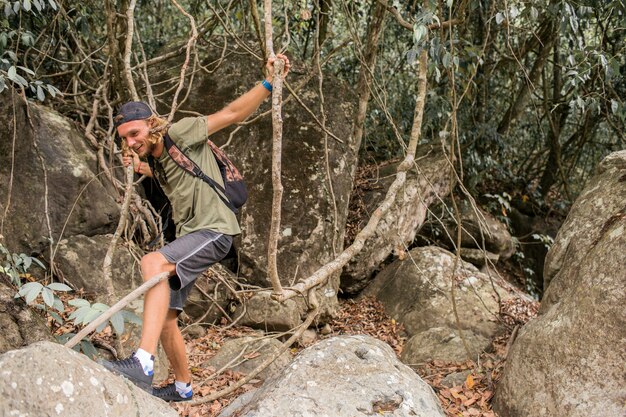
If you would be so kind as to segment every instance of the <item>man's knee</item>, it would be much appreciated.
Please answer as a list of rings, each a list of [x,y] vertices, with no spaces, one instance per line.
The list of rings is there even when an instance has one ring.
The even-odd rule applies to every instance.
[[[156,274],[163,272],[168,272],[173,273],[175,269],[175,264],[170,263],[160,252],[152,252],[143,256],[141,260],[141,267],[143,274],[144,281],[149,279]]]

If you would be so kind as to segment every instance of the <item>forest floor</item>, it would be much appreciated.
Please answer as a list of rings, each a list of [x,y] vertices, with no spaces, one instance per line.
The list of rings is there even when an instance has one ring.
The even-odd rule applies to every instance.
[[[424,364],[414,369],[435,391],[447,416],[452,417],[476,416],[481,417],[496,417],[497,415],[491,408],[491,402],[496,384],[500,377],[506,358],[508,350],[520,327],[537,314],[538,302],[511,301],[502,304],[499,318],[505,324],[506,332],[495,338],[489,351],[482,354],[478,362],[471,361],[451,363],[436,361]],[[358,301],[344,299],[341,303],[340,312],[331,324],[332,332],[321,338],[350,334],[367,334],[388,343],[399,356],[406,340],[402,326],[386,315],[381,304],[372,299],[366,298]],[[209,358],[216,353],[226,340],[254,333],[251,329],[243,327],[224,328],[214,327],[208,329],[205,336],[186,340],[194,382],[194,400],[231,386],[245,375],[226,370],[217,376],[213,375],[217,370],[201,366]],[[183,403],[172,403],[173,407],[178,411],[181,417],[216,417],[230,402],[243,393],[261,385],[262,381],[253,379],[230,395],[204,404],[193,406]],[[292,353],[296,354],[306,346],[298,345],[291,348]]]

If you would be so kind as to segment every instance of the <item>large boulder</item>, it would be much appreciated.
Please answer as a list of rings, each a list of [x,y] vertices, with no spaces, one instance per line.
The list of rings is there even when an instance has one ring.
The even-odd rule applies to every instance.
[[[104,259],[114,235],[107,234],[94,236],[76,235],[61,240],[55,248],[56,253],[54,258],[57,270],[61,272],[64,279],[73,284],[75,288],[84,290],[88,296],[93,297],[101,302],[108,303],[107,296],[107,285],[104,279],[103,267]],[[118,245],[115,251],[113,261],[111,265],[111,278],[118,300],[143,283],[139,265],[127,247]]]
[[[366,246],[344,268],[341,275],[341,289],[348,294],[356,294],[367,285],[381,265],[393,252],[406,247],[413,241],[417,232],[423,224],[430,205],[440,200],[447,195],[456,182],[446,156],[440,151],[430,146],[422,146],[418,155],[415,168],[409,171],[404,187],[398,192],[395,202],[378,224],[375,234],[368,241]],[[370,216],[383,200],[391,184],[396,179],[397,163],[382,168],[372,180],[376,180],[379,185],[365,192],[363,199],[365,209],[361,213],[362,217],[357,221],[356,227],[362,230]]]
[[[333,77],[325,77],[323,90],[327,129],[339,139],[328,136],[326,141],[324,132],[312,116],[293,98],[283,105],[282,184],[284,188],[277,260],[278,273],[282,284],[288,286],[293,282],[307,277],[341,252],[349,198],[352,187],[351,169],[357,162],[357,151],[351,133],[352,116],[356,96],[349,88]],[[268,237],[271,223],[272,195],[272,116],[268,114],[249,124],[241,125],[229,140],[232,129],[227,129],[214,135],[211,139],[219,145],[229,143],[224,149],[245,177],[249,193],[248,201],[241,210],[240,221],[243,230],[238,243],[240,259],[240,275],[252,284],[264,287],[270,286],[267,275]],[[177,117],[183,117],[185,110],[209,114],[217,111],[258,83],[263,76],[259,62],[245,51],[238,51],[221,61],[222,47],[208,46],[205,50],[208,56],[207,62],[220,62],[220,66],[210,73],[201,72],[196,74],[194,86],[191,90]],[[319,114],[318,80],[311,77],[297,93],[299,100],[315,113]],[[337,307],[338,276],[334,276],[326,287],[319,292],[323,313],[332,314]],[[309,71],[299,71],[296,64],[286,80],[293,88],[304,80]],[[271,100],[266,100],[257,115],[270,109]],[[252,42],[250,47],[257,48],[259,44]],[[290,93],[284,89],[284,100]],[[329,168],[325,167],[327,154]]]
[[[626,328],[624,309],[626,302],[626,271],[624,267],[624,250],[626,246],[626,150],[609,155],[600,165],[597,173],[574,204],[548,255],[544,275],[550,282],[537,318],[522,329],[512,347],[494,398],[494,409],[503,417],[540,416],[544,417],[561,416],[580,417],[587,416],[620,417],[624,415],[624,376]]]
[[[409,336],[437,327],[457,328],[451,297],[451,283],[454,278],[455,284],[455,299],[461,328],[491,339],[499,329],[496,317],[499,311],[498,298],[508,297],[508,292],[495,277],[490,277],[480,272],[472,265],[460,260],[453,278],[454,254],[437,247],[418,247],[410,251],[405,260],[397,260],[380,272],[362,294],[366,296],[373,296],[382,303],[387,313],[394,319],[403,324]]]
[[[441,417],[445,416],[431,387],[408,367],[398,361],[393,350],[383,342],[367,335],[336,337],[322,341],[304,350],[291,364],[275,377],[268,380],[255,392],[245,397],[243,401],[237,401],[223,411],[219,417],[239,416],[244,417],[272,417],[276,416],[293,417],[350,417],[383,414],[387,416],[414,416]]]
[[[30,309],[23,300],[14,298],[16,292],[13,287],[4,282],[4,277],[0,275],[0,328],[2,331],[0,334],[0,354],[8,351],[26,346],[32,343],[45,340],[52,342],[53,338],[43,318]]]
[[[47,342],[39,342],[24,349],[11,351],[0,356],[0,394],[3,399],[0,403],[0,416],[50,416],[83,417],[87,415],[91,417],[125,417],[129,415],[151,417],[178,417],[177,413],[166,403],[141,390],[128,381],[116,376],[83,355],[55,343]]]
[[[119,208],[113,197],[112,186],[108,185],[104,176],[96,176],[98,169],[95,153],[87,147],[83,135],[58,113],[31,102],[28,109],[19,98],[13,99],[6,93],[0,101],[0,124],[5,127],[0,132],[0,185],[0,218],[4,223],[5,244],[12,252],[39,253],[49,245],[48,218],[50,223],[52,238],[57,243],[61,238],[79,234],[90,236],[113,232],[119,218]],[[2,218],[5,213],[10,185],[11,197],[6,218]],[[44,175],[42,162],[47,170]]]

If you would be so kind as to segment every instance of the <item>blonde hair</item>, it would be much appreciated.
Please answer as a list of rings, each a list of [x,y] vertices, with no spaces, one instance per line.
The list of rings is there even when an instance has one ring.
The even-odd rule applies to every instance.
[[[152,115],[146,120],[150,129],[149,131],[148,142],[153,145],[156,144],[162,140],[164,134],[170,126],[170,124],[167,120],[162,118],[155,115]]]

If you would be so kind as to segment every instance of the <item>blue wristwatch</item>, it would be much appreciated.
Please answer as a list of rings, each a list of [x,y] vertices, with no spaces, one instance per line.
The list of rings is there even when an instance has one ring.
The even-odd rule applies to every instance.
[[[273,89],[272,85],[268,81],[264,79],[261,83],[263,86],[264,87],[271,93]]]

